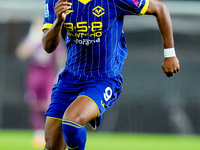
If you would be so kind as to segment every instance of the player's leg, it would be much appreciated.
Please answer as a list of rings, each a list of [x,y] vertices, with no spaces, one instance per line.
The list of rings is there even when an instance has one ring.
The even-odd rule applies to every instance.
[[[60,119],[55,118],[47,117],[46,121],[45,130],[45,142],[46,140],[45,150],[64,150],[66,149],[66,145],[65,143],[63,134],[62,129],[62,120]]]
[[[33,142],[34,146],[39,148],[43,148],[45,144],[44,135],[45,118],[44,114],[48,108],[48,107],[50,103],[50,96],[49,96],[51,91],[48,85],[47,86],[47,82],[49,82],[49,79],[48,81],[42,82],[37,84],[37,88],[35,92],[35,97],[36,99],[32,101],[31,105],[32,114],[31,112],[32,117],[31,117],[33,125],[34,125],[34,137]],[[41,88],[41,84],[43,85]]]
[[[83,126],[91,120],[95,118],[99,115],[99,111],[98,107],[95,102],[88,97],[84,96],[79,96],[67,109],[63,118],[62,127],[64,134],[65,140],[67,144],[69,149],[80,150],[84,150],[87,136],[85,127]]]
[[[100,80],[96,80],[92,81],[83,89],[79,95],[79,96],[68,108],[65,112],[63,119],[63,125],[62,123],[65,140],[68,146],[69,147],[75,150],[84,150],[86,139],[86,131],[84,125],[89,122],[95,130],[99,125],[100,125],[102,116],[103,113],[112,106],[120,94],[120,93],[122,86],[122,81],[120,77],[118,78],[111,79],[109,78]]]
[[[38,100],[38,99],[34,101],[32,101],[31,105],[29,105],[31,112],[31,122],[33,125],[34,132],[33,145],[38,148],[43,148],[45,144],[44,135],[45,115],[44,117],[45,109],[48,109],[43,105],[47,105],[42,103],[45,101],[41,100]]]

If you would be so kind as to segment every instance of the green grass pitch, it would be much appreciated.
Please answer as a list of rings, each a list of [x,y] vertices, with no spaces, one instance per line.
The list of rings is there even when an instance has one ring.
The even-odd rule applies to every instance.
[[[145,134],[123,133],[119,133],[89,132],[88,134],[88,138],[86,146],[86,150],[200,150],[200,136],[184,135],[152,134]],[[34,148],[32,144],[32,137],[33,133],[32,131],[16,130],[0,130],[0,150],[39,150],[38,148]],[[42,148],[39,149],[43,150]]]

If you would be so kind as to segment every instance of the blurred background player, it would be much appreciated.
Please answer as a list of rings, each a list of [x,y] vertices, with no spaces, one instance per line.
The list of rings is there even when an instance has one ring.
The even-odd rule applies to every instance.
[[[55,82],[57,73],[58,73],[59,67],[62,61],[61,57],[66,55],[62,55],[62,51],[60,49],[62,48],[61,44],[57,49],[59,49],[52,55],[47,54],[43,49],[42,40],[42,36],[43,34],[41,30],[43,23],[43,19],[38,18],[33,21],[28,34],[22,42],[21,42],[17,48],[16,53],[19,59],[23,60],[27,60],[27,74],[25,82],[26,88],[25,100],[28,104],[29,108],[29,113],[30,118],[29,119],[33,129],[34,129],[34,134],[33,143],[35,147],[44,147],[45,142],[44,139],[44,135],[45,113],[47,109],[50,102],[50,97],[52,88]]]

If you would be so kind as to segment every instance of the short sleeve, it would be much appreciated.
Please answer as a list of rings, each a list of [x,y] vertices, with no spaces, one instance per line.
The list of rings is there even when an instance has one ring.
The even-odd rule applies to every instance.
[[[52,25],[54,22],[56,18],[56,15],[54,9],[55,5],[58,0],[46,0],[45,5],[45,12],[44,16],[43,29],[42,27],[43,31],[45,29],[49,29]]]
[[[118,14],[121,15],[141,15],[145,14],[149,5],[149,0],[119,0],[117,7],[119,12]]]

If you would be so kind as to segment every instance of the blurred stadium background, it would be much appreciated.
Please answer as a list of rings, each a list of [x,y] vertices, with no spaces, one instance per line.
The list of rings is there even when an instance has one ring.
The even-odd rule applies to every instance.
[[[124,29],[128,45],[129,53],[125,63],[123,72],[124,80],[124,86],[123,91],[120,97],[113,107],[105,113],[102,125],[97,131],[112,132],[151,133],[165,133],[195,135],[200,135],[200,55],[200,1],[184,0],[163,0],[169,8],[171,15],[174,33],[176,52],[180,62],[181,68],[180,72],[172,78],[168,78],[162,73],[161,64],[163,59],[162,42],[155,18],[151,16],[125,16]],[[43,17],[44,13],[44,0],[10,0],[8,1],[0,0],[0,92],[0,129],[32,129],[28,120],[28,110],[27,105],[24,101],[24,92],[25,90],[24,83],[26,64],[18,59],[15,54],[16,46],[20,43],[26,35],[33,19],[39,17]]]

